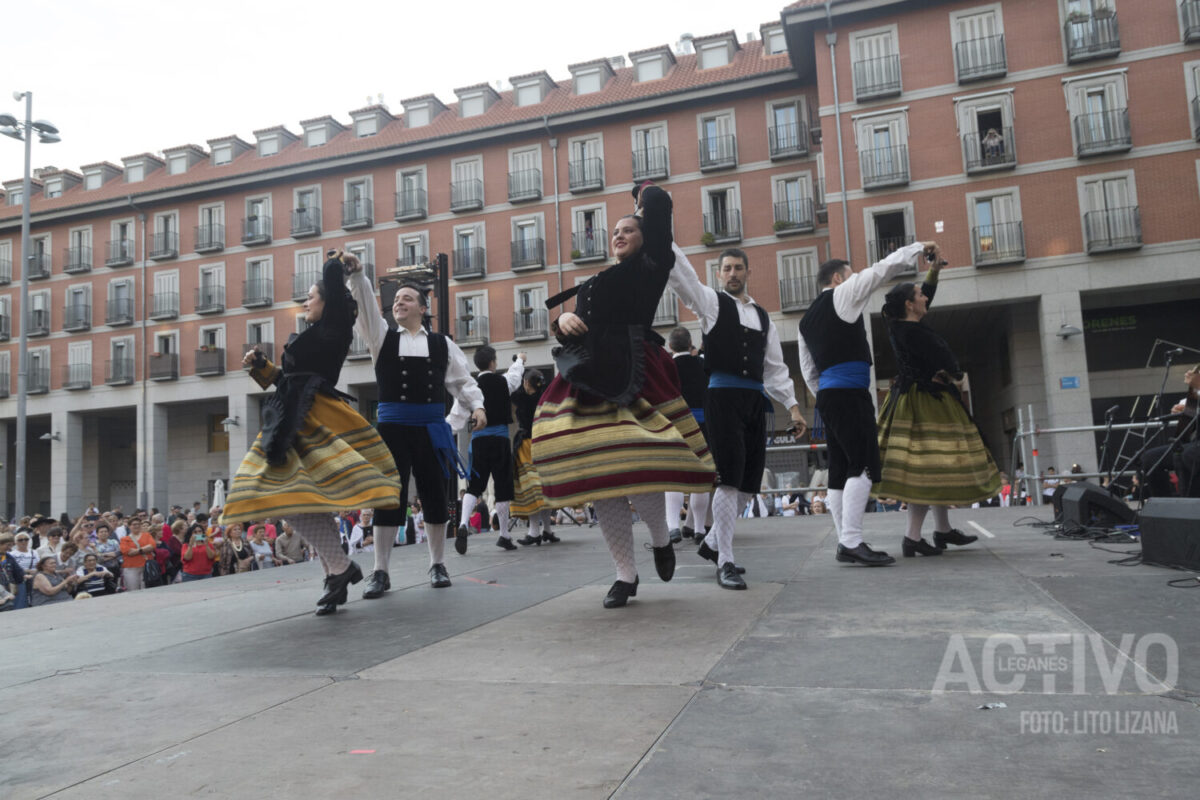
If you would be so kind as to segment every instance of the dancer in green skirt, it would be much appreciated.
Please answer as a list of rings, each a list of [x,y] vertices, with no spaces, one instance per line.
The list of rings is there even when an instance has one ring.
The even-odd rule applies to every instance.
[[[963,546],[978,539],[950,527],[948,506],[966,506],[995,497],[1000,488],[1000,473],[976,426],[961,401],[960,387],[963,375],[954,354],[940,335],[921,322],[936,291],[940,262],[930,267],[923,284],[901,283],[887,293],[883,310],[900,373],[881,409],[878,426],[882,466],[880,482],[873,486],[874,496],[900,499],[908,503],[908,526],[902,549],[904,557],[940,555],[948,544]],[[934,516],[933,546],[921,537],[922,524],[931,506]]]

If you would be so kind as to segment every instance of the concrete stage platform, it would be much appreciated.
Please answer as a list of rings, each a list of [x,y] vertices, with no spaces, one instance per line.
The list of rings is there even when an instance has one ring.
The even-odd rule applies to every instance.
[[[473,537],[466,557],[447,552],[453,588],[429,589],[424,545],[394,550],[391,594],[373,602],[356,598],[333,618],[312,617],[321,574],[309,564],[1,615],[0,680],[5,700],[0,725],[0,798],[19,798],[569,798],[843,797],[847,798],[1192,797],[1200,780],[1200,592],[1167,587],[1182,572],[1107,564],[1119,556],[1014,525],[1026,508],[954,511],[956,527],[992,535],[937,558],[900,559],[894,568],[867,569],[837,564],[828,516],[742,521],[735,551],[751,588],[743,593],[723,590],[685,541],[672,583],[657,580],[643,525],[635,528],[642,579],[639,595],[625,610],[601,608],[613,571],[597,528],[559,527],[563,543],[506,553],[489,537]],[[868,541],[899,556],[905,514],[868,514]]]

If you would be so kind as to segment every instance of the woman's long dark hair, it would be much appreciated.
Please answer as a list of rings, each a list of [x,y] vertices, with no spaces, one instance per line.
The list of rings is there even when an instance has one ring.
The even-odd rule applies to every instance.
[[[915,283],[905,282],[894,287],[886,294],[882,308],[882,315],[890,321],[897,321],[904,320],[907,314],[906,303],[915,297]]]

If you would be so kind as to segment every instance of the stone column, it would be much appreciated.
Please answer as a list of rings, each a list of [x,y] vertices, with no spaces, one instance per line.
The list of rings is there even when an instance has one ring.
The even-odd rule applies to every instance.
[[[138,503],[148,507],[169,508],[169,475],[168,454],[169,436],[168,411],[165,405],[150,403],[148,409],[139,404],[137,409],[138,461]]]
[[[8,454],[9,446],[9,425],[7,420],[2,420],[0,424],[0,514],[8,519],[9,513],[9,458]]]
[[[83,450],[84,423],[81,414],[56,409],[51,415],[51,429],[59,438],[50,442],[50,454],[51,514],[56,515],[64,511],[73,519],[84,510],[83,487]]]
[[[1046,398],[1045,415],[1036,419],[1039,429],[1093,425],[1090,388],[1083,334],[1064,338],[1058,333],[1063,323],[1082,330],[1083,324],[1079,291],[1067,290],[1042,296],[1039,312],[1041,345]],[[1073,463],[1079,463],[1085,472],[1096,472],[1097,456],[1094,434],[1090,432],[1051,434],[1037,437],[1040,470],[1052,466],[1061,474],[1068,471]]]

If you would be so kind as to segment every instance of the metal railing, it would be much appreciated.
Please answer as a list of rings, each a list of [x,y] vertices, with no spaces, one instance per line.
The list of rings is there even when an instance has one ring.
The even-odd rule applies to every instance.
[[[514,340],[521,341],[547,339],[549,334],[548,311],[544,309],[529,308],[531,309],[520,309],[514,312]]]
[[[855,99],[859,101],[896,95],[901,92],[901,72],[899,55],[889,55],[880,57],[855,61],[852,66]]]
[[[1074,119],[1078,157],[1129,150],[1132,146],[1130,122],[1127,108],[1120,108],[1115,110],[1076,115]]]
[[[482,209],[484,204],[483,197],[483,182],[477,178],[451,182],[451,193],[450,210],[456,212]]]
[[[871,264],[875,264],[894,251],[915,241],[913,234],[901,236],[886,237],[869,241],[869,260]],[[915,268],[897,274],[910,275],[916,274]]]
[[[508,173],[508,198],[510,202],[541,199],[542,195],[542,174],[540,169],[533,168]]]
[[[9,372],[0,372],[0,398],[7,398],[10,396],[11,376]]]
[[[1006,75],[1007,69],[1005,43],[1003,33],[959,42],[955,46],[955,55],[959,81],[964,82]]]
[[[178,233],[171,231],[162,231],[154,233],[151,237],[150,250],[147,257],[153,260],[176,258],[179,253],[179,238]]]
[[[1193,137],[1200,142],[1200,95],[1192,99],[1191,104],[1192,117],[1194,128]],[[7,273],[11,279],[11,264]],[[1,264],[0,266],[0,271],[4,270]]]
[[[179,294],[175,292],[155,292],[151,297],[151,310],[148,316],[152,319],[159,320],[176,318],[179,314]]]
[[[28,272],[27,278],[31,280],[48,278],[51,274],[51,258],[49,253],[36,253],[29,259]]]
[[[485,249],[481,247],[467,247],[465,248],[456,248],[453,253],[452,277],[456,279],[474,278],[483,277],[486,273],[486,256]]]
[[[132,298],[117,298],[107,300],[106,306],[105,325],[116,326],[132,324],[134,320],[134,302]]]
[[[601,260],[607,258],[607,242],[603,231],[585,231],[572,233],[572,250],[571,257],[574,262],[583,262],[591,260]]]
[[[0,315],[0,341],[8,341],[11,336],[11,317],[8,315]]]
[[[271,305],[273,301],[273,277],[243,280],[243,307],[259,307]]]
[[[864,189],[878,188],[906,184],[910,181],[907,145],[896,145],[887,147],[871,148],[860,151],[860,164],[862,175],[862,185]]]
[[[424,218],[428,212],[427,194],[425,189],[399,190],[395,195],[395,213],[394,218],[398,221]]]
[[[701,138],[699,142],[700,170],[734,167],[737,163],[737,152],[736,135],[731,134]]]
[[[48,310],[44,309],[33,309],[29,311],[27,319],[28,324],[27,333],[28,336],[41,336],[48,335],[50,330],[50,314]]]
[[[342,217],[342,229],[352,229],[373,226],[373,201],[367,197],[348,200],[343,202]]]
[[[819,294],[815,275],[808,275],[799,277],[786,278],[779,280],[779,287],[781,306],[782,311],[796,311],[806,309]]]
[[[64,272],[70,274],[86,273],[92,270],[93,264],[93,254],[91,246],[66,247],[65,252]]]
[[[92,363],[68,363],[63,368],[63,388],[70,390],[78,390],[92,387]]]
[[[769,154],[772,159],[793,156],[802,156],[809,153],[807,124],[801,122],[768,127]]]
[[[1139,248],[1143,243],[1139,206],[1126,207],[1085,212],[1084,217],[1087,253]]]
[[[1180,10],[1182,17],[1184,32],[1184,41],[1189,43],[1200,41],[1200,0],[1183,0],[1180,6]]]
[[[106,361],[105,372],[105,383],[108,385],[128,385],[133,383],[134,379],[134,363],[133,359],[126,358]]]
[[[455,321],[456,343],[463,347],[486,344],[488,340],[489,325],[487,317],[472,316],[468,318],[460,318]]]
[[[149,363],[148,376],[150,380],[160,381],[169,380],[177,380],[179,376],[179,359],[177,353],[157,353],[150,356]]]
[[[321,218],[322,214],[320,207],[311,206],[291,211],[290,219],[290,235],[297,238],[318,235],[322,232]]]
[[[592,190],[603,188],[604,182],[603,160],[599,158],[572,159],[568,164],[569,190],[573,192]]]
[[[257,216],[250,216],[242,219],[242,244],[246,245],[270,243],[272,237],[272,221],[271,216],[259,215]]]
[[[714,244],[736,242],[742,240],[742,228],[740,211],[736,209],[726,209],[722,212],[703,214],[703,225],[704,233],[711,236]]]
[[[428,255],[422,250],[418,250],[410,255],[401,255],[396,260],[396,267],[406,267],[422,265],[428,263]]]
[[[220,285],[199,286],[195,291],[195,313],[200,314],[216,313],[225,310],[225,287]]]
[[[656,327],[669,325],[673,326],[678,324],[678,299],[676,294],[672,290],[668,289],[663,292],[656,307],[655,314],[652,320],[652,326]]]
[[[195,374],[201,376],[208,376],[221,375],[225,373],[225,348],[206,346],[198,349],[195,354]]]
[[[223,224],[217,223],[195,226],[195,236],[194,251],[200,253],[218,251],[224,248],[225,234],[225,228]]]
[[[63,331],[77,331],[86,330],[91,327],[91,306],[86,304],[73,304],[69,303],[64,306]]]
[[[135,247],[134,241],[130,240],[112,240],[108,242],[108,256],[106,260],[106,265],[111,267],[131,265],[134,261]]]
[[[318,271],[304,271],[293,274],[293,285],[292,300],[299,302],[307,299],[309,291],[321,278],[321,273]]]
[[[50,368],[29,368],[28,373],[27,394],[40,394],[47,393],[50,388]]]
[[[977,132],[966,134],[962,137],[967,174],[1016,167],[1016,160],[1013,128],[1006,127],[993,133],[990,131],[982,135]]]
[[[545,266],[545,248],[543,238],[535,239],[518,239],[511,242],[511,265],[514,271],[525,268]]]
[[[778,233],[811,231],[815,229],[815,220],[812,198],[801,198],[794,200],[775,202],[774,207],[774,229]]]
[[[11,283],[12,279],[12,263],[11,259],[0,259],[0,285],[6,285]]]
[[[632,174],[635,181],[662,179],[669,178],[668,155],[666,146],[653,146],[634,150],[632,154]]]
[[[1102,14],[1089,15],[1076,13],[1069,16],[1064,26],[1068,64],[1086,60],[1111,56],[1120,52],[1119,28],[1116,14],[1110,10]]]
[[[1019,261],[1024,260],[1026,256],[1022,221],[985,226],[976,226],[972,228],[972,243],[974,263],[980,265]]]

